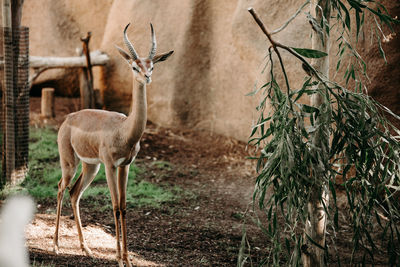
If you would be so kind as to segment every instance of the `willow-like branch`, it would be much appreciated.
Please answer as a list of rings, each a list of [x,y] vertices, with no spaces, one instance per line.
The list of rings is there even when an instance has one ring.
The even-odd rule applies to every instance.
[[[325,81],[315,69],[300,55],[290,47],[284,45],[272,39],[272,35],[268,31],[252,7],[251,6],[248,10],[260,28],[267,37],[269,40],[277,55],[281,62],[282,68],[284,72],[286,82],[288,87],[288,84],[286,76],[279,51],[277,48],[281,48],[287,51],[297,58],[309,68],[314,76],[321,82],[328,87]]]
[[[248,10],[252,15],[256,22],[264,33],[268,38],[274,50],[278,57],[285,79],[287,90],[288,97],[290,94],[290,87],[289,82],[285,68],[283,62],[282,58],[278,49],[277,48],[280,44],[273,40],[271,35],[267,30],[263,23],[262,22],[259,18],[255,11],[251,6]],[[291,105],[292,105],[291,101],[290,104]]]
[[[310,0],[307,0],[296,12],[295,14],[286,21],[284,25],[283,25],[279,28],[271,32],[271,35],[278,33],[286,28],[300,13],[303,9],[305,7],[310,3]]]

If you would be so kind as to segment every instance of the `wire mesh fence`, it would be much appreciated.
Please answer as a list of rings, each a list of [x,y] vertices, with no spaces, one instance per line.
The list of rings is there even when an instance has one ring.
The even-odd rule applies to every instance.
[[[13,31],[9,28],[0,28],[0,63],[0,70],[2,98],[1,105],[1,126],[2,152],[1,177],[0,186],[6,183],[15,184],[21,181],[25,178],[28,168],[28,153],[29,131],[29,87],[28,83],[29,75],[29,28],[25,27],[21,27]]]

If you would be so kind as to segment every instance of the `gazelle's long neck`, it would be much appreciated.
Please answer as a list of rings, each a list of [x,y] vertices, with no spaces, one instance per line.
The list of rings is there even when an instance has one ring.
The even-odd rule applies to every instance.
[[[139,141],[145,129],[146,124],[147,120],[147,109],[146,88],[146,84],[133,80],[134,87],[133,85],[132,100],[131,111],[129,115],[122,128],[124,132],[122,134],[126,136],[126,140],[128,141],[128,144],[133,145]]]

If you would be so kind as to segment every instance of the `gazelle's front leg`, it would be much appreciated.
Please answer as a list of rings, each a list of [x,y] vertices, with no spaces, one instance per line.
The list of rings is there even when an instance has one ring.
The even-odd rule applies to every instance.
[[[122,243],[122,257],[125,262],[127,266],[131,266],[131,264],[129,258],[129,253],[127,247],[127,238],[126,215],[126,193],[127,185],[129,170],[130,165],[126,165],[128,166],[122,166],[118,168],[118,181],[119,201],[120,215],[121,221]]]
[[[118,185],[116,173],[116,168],[112,163],[110,164],[105,164],[106,176],[108,186],[110,191],[113,209],[113,213],[115,222],[116,242],[116,256],[118,263],[120,267],[124,267],[123,261],[121,256],[120,233],[119,223],[120,211],[119,206]]]

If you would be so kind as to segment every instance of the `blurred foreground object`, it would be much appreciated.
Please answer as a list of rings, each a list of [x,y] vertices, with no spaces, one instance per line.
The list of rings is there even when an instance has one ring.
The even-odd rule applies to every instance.
[[[25,244],[24,229],[25,227],[33,217],[34,209],[34,202],[29,196],[15,196],[8,199],[2,207],[0,219],[0,267],[22,267],[29,266],[29,258]]]

